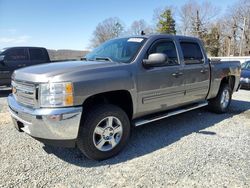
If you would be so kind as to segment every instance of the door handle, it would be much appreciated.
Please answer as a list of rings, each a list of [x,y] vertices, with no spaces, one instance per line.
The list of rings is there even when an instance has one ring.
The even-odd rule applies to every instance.
[[[200,72],[204,74],[205,73],[209,71],[206,69],[202,69]]]

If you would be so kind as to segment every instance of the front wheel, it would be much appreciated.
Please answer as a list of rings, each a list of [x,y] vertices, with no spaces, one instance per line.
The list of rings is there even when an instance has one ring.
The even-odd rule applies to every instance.
[[[87,112],[86,116],[83,120],[79,132],[77,141],[77,145],[81,152],[91,159],[98,160],[103,160],[111,157],[119,153],[123,148],[127,142],[130,134],[130,122],[126,113],[120,108],[116,106],[109,104],[103,104],[105,105],[100,105]]]
[[[229,86],[228,84],[223,84],[220,88],[218,93],[217,96],[209,101],[209,109],[214,112],[219,113],[223,113],[227,112],[231,102],[232,94],[232,90]]]

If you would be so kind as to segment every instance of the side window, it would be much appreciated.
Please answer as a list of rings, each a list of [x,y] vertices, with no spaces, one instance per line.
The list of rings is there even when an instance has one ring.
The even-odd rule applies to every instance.
[[[203,62],[203,56],[201,50],[201,49],[198,43],[192,42],[182,42],[180,43],[182,51],[184,58],[185,64],[202,64]]]
[[[47,56],[44,50],[43,49],[35,48],[30,48],[29,51],[30,56],[30,60],[37,61],[45,61],[49,60],[47,58]]]
[[[150,49],[148,53],[148,55],[152,54],[153,53],[163,53],[167,55],[168,59],[167,63],[165,64],[168,65],[175,65],[179,64],[178,62],[178,58],[176,49],[175,44],[171,41],[160,41],[153,44],[153,45]]]
[[[246,69],[250,69],[250,62],[249,60],[246,64]]]
[[[28,59],[25,49],[10,49],[6,54],[6,60],[9,61],[17,61],[28,60]]]
[[[242,69],[250,69],[250,61],[246,61],[248,62],[245,62],[241,65]]]

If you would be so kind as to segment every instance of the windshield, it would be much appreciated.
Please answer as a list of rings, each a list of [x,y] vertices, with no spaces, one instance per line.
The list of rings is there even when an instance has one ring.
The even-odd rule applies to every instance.
[[[115,39],[105,42],[88,54],[86,55],[84,59],[89,61],[93,60],[108,61],[113,61],[118,62],[127,63],[131,62],[145,41],[145,38],[136,37],[134,38],[123,38]]]
[[[250,61],[248,61],[242,64],[242,69],[250,69]]]

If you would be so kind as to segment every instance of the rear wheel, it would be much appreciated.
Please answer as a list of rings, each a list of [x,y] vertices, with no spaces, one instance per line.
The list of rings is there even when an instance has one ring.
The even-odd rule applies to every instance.
[[[116,106],[108,104],[103,104],[105,105],[100,105],[87,112],[86,116],[83,120],[79,132],[77,142],[78,147],[88,158],[96,160],[101,160],[109,158],[119,153],[123,148],[127,142],[130,134],[130,122],[128,118],[126,113],[120,108]]]
[[[214,98],[209,101],[209,109],[214,112],[219,113],[224,113],[228,111],[229,106],[231,102],[232,93],[232,89],[230,88],[228,84],[225,84],[221,85],[218,95]]]

